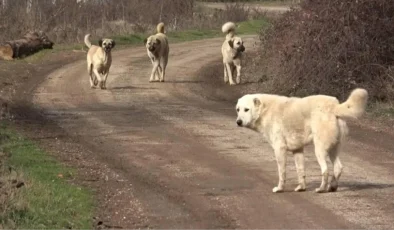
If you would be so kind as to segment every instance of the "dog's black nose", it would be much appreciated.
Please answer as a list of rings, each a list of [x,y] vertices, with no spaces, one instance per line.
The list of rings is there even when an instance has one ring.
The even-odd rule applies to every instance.
[[[243,45],[241,48],[241,52],[244,52],[245,51],[245,47]]]
[[[242,120],[237,120],[236,122],[238,126],[242,126]]]

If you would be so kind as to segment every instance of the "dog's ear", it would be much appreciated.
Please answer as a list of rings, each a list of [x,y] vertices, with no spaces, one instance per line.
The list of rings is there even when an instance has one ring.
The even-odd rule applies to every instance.
[[[158,39],[156,39],[156,43],[159,44],[161,44],[161,41]]]
[[[113,39],[112,41],[112,47],[113,49],[116,45],[116,43]]]
[[[233,47],[234,40],[233,42],[233,40],[229,40],[228,43],[229,44],[232,49]]]
[[[98,42],[100,47],[102,47],[103,39],[100,39]]]
[[[256,98],[253,99],[254,105],[255,107],[259,107],[261,104],[261,103],[260,99]]]
[[[147,42],[147,38],[145,38],[143,42],[144,42],[144,44],[145,46]]]

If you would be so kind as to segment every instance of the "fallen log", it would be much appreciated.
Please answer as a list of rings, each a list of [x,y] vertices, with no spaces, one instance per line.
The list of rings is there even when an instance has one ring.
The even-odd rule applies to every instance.
[[[23,58],[30,55],[35,53],[43,49],[52,49],[54,44],[47,36],[44,32],[38,31],[40,32],[28,32],[23,38],[6,42],[0,45],[0,58],[7,60],[11,60],[15,58]]]

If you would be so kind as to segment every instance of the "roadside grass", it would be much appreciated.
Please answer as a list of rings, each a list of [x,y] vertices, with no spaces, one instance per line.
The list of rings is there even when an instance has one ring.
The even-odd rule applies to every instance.
[[[224,36],[221,31],[221,28],[214,29],[208,29],[196,30],[198,29],[179,31],[171,31],[167,33],[168,38],[170,43],[184,42],[189,41],[205,39],[219,37]],[[56,53],[66,51],[70,51],[74,50],[79,51],[87,50],[83,42],[79,44],[61,44],[55,45],[53,49],[43,50],[24,59],[20,59],[19,61],[34,62],[41,60],[47,55],[51,53]],[[143,40],[154,32],[146,34],[136,34],[118,35],[110,37],[116,41],[116,48],[126,48],[130,46],[143,46]],[[237,34],[243,35],[252,34],[258,34],[260,29],[268,25],[268,20],[264,19],[256,19],[238,23]],[[91,39],[93,44],[97,44],[99,40],[95,39]]]
[[[293,4],[293,2],[289,0],[284,0],[286,1],[236,1],[239,3],[243,3],[252,5],[271,6],[288,6]],[[196,4],[199,5],[209,4],[214,5],[222,5],[228,3],[234,3],[234,1],[222,2],[215,1],[211,0],[213,1],[197,1]]]
[[[367,108],[367,112],[369,117],[381,120],[394,121],[394,103],[392,102],[371,102]]]
[[[1,166],[0,177],[0,198],[0,226],[6,228],[29,229],[58,229],[62,228],[77,229],[91,229],[94,206],[92,193],[87,189],[70,183],[76,171],[61,164],[50,155],[39,148],[32,142],[22,137],[11,129],[7,124],[2,123],[0,127],[0,148],[4,156],[0,159]]]

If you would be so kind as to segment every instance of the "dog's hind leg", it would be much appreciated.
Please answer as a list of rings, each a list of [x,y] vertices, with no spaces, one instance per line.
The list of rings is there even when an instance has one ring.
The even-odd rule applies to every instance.
[[[299,149],[301,150],[294,151],[293,153],[296,167],[298,176],[298,181],[299,185],[296,187],[294,191],[298,192],[305,191],[306,187],[305,178],[305,163],[303,149]]]
[[[274,193],[283,192],[286,179],[286,165],[287,157],[286,152],[287,154],[286,148],[280,147],[276,147],[274,150],[278,168],[279,179],[278,186],[273,188],[273,190],[272,190]]]
[[[163,67],[159,69],[161,69],[161,76],[160,81],[163,82],[165,81],[165,75],[167,64],[167,62],[168,60],[164,58],[159,62],[161,62],[160,66]]]
[[[343,167],[338,156],[340,149],[340,144],[338,144],[331,148],[329,152],[330,161],[332,162],[334,171],[334,174],[330,183],[329,189],[328,190],[329,192],[333,192],[337,191],[338,186],[338,182],[342,172]]]
[[[328,169],[326,159],[328,152],[326,147],[321,141],[315,140],[317,139],[316,137],[314,142],[315,146],[315,153],[316,157],[321,169],[322,181],[320,187],[315,190],[318,193],[322,193],[327,191],[328,179]]]
[[[92,64],[89,63],[87,69],[88,67],[88,71],[90,83],[91,88],[94,88],[95,84],[94,83],[95,79],[92,77],[94,77],[93,74],[92,67],[93,69]]]

